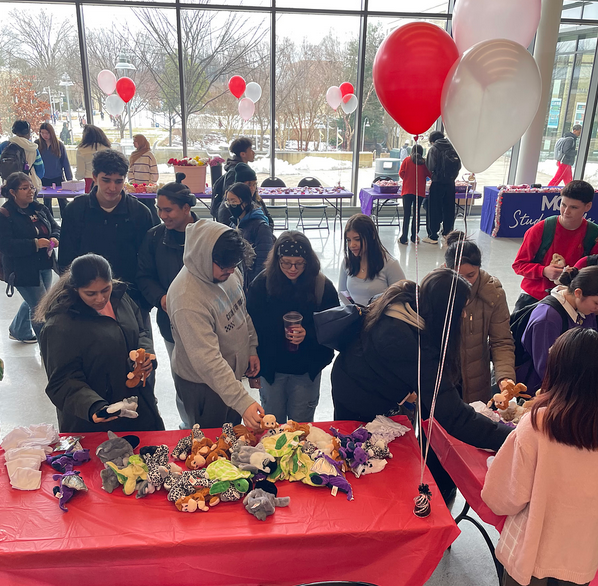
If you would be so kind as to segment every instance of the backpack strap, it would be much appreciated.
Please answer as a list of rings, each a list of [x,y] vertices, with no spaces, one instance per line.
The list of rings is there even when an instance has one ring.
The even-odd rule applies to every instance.
[[[590,255],[591,251],[598,241],[598,225],[593,222],[588,220],[586,234],[583,241],[584,256]]]
[[[0,207],[0,213],[7,218],[9,218],[10,214],[9,210],[8,209],[4,207]]]
[[[316,278],[315,290],[316,304],[317,308],[319,309],[322,303],[324,292],[326,281],[326,277],[321,271]]]
[[[562,322],[561,335],[569,329],[569,315],[565,308],[557,298],[550,294],[539,302],[548,305],[557,311],[561,317]]]
[[[540,246],[532,262],[538,264],[542,264],[545,256],[553,243],[556,230],[556,225],[558,220],[558,216],[552,216],[544,220],[542,239]]]

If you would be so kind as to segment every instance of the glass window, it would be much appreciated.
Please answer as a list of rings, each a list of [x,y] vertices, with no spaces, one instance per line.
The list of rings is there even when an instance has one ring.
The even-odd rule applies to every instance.
[[[181,3],[194,4],[214,4],[232,6],[238,6],[245,5],[243,6],[264,7],[271,7],[271,0],[181,0]]]
[[[173,170],[165,164],[171,157],[182,157],[181,122],[177,40],[175,10],[169,9],[113,7],[111,11],[112,25],[109,29],[104,26],[106,7],[84,6],[84,13],[94,116],[93,123],[103,129],[116,147],[128,155],[134,150],[133,139],[134,134],[143,134],[148,140],[157,159],[161,182],[174,181]],[[105,110],[106,96],[99,87],[97,80],[98,72],[106,69],[114,72],[117,78],[126,77],[132,78],[136,85],[136,93],[120,115],[113,116]]]
[[[442,14],[448,12],[448,0],[394,0],[390,2],[387,0],[369,0],[368,7],[369,11],[374,11],[396,13],[402,12],[409,13],[431,13]]]
[[[304,9],[315,9],[340,10],[346,11],[349,10],[360,10],[362,7],[362,0],[326,0],[326,2],[322,2],[321,0],[302,0],[301,2],[297,2],[297,0],[276,0],[276,8],[293,8],[300,7]]]
[[[570,133],[574,124],[583,124],[591,73],[594,60],[597,33],[595,28],[561,25],[551,84],[551,96],[546,115],[545,129],[542,142],[536,182],[546,186],[557,172],[557,163],[554,154],[556,143],[565,133]],[[596,156],[590,148],[590,161],[598,161]]]
[[[251,136],[256,156],[255,165],[260,168],[266,165],[269,174],[269,160],[267,156],[270,145],[270,59],[269,16],[262,13],[254,13],[219,11],[186,10],[181,13],[183,45],[186,57],[184,70],[185,80],[187,120],[187,147],[189,156],[212,154],[228,159],[230,143],[239,136]],[[248,121],[243,120],[239,113],[239,100],[228,90],[228,80],[235,75],[242,76],[247,84],[253,82],[259,84],[262,90],[261,98],[254,105],[255,113]]]
[[[73,142],[72,130],[79,127],[78,120],[80,113],[84,115],[81,65],[74,6],[51,5],[22,3],[2,3],[4,31],[10,31],[10,42],[5,42],[0,50],[0,135],[9,135],[14,119],[24,119],[30,122],[35,137],[42,121],[53,122],[57,134],[67,145]],[[74,120],[76,124],[70,124],[70,120]],[[65,131],[61,132],[66,123]]]
[[[276,130],[276,175],[289,186],[296,186],[303,177],[315,177],[325,186],[341,184],[349,190],[351,185],[352,155],[355,132],[355,113],[346,114],[340,106],[336,112],[326,103],[326,93],[329,87],[348,82],[355,86],[357,73],[358,38],[360,22],[359,17],[346,16],[298,15],[281,15],[277,23],[277,43]]]

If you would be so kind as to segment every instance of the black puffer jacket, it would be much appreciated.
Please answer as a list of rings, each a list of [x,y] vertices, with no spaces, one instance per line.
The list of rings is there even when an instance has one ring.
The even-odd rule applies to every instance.
[[[35,212],[39,222],[44,224],[49,234],[47,238],[53,238],[60,239],[60,228],[46,207],[34,200],[26,209],[22,209],[12,200],[8,200],[2,207],[0,214],[0,251],[2,255],[3,269],[7,279],[16,286],[31,287],[39,286],[40,280],[39,270],[51,269],[55,260],[55,252],[49,257],[46,248],[37,250],[35,239],[38,238],[38,233],[31,219],[31,212]]]
[[[127,294],[125,285],[116,284],[110,300],[117,320],[100,314],[79,299],[69,311],[50,316],[43,328],[40,337],[40,348],[48,379],[46,393],[57,409],[60,432],[71,433],[103,431],[149,431],[164,430],[164,425],[158,411],[153,390],[153,375],[146,383],[145,387],[139,386],[131,389],[126,387],[127,375],[131,370],[132,363],[129,359],[129,351],[141,348],[153,353],[152,341],[148,331],[144,329],[139,309]],[[137,419],[119,418],[113,422],[97,424],[92,421],[91,416],[105,406],[133,395],[138,395],[139,402]]]
[[[174,343],[171,328],[170,320],[167,313],[162,309],[161,302],[162,297],[167,294],[168,288],[183,266],[183,259],[184,245],[178,244],[173,230],[168,230],[163,223],[149,230],[142,244],[138,254],[138,262],[137,283],[140,291],[150,305],[157,308],[157,321],[161,334],[165,340]],[[197,222],[197,216],[191,211],[192,218]]]
[[[266,275],[263,271],[252,283],[247,294],[247,307],[258,336],[258,351],[261,369],[260,373],[271,385],[274,381],[276,372],[291,374],[309,374],[312,380],[332,361],[334,354],[333,350],[318,344],[312,315],[316,311],[322,311],[339,305],[338,294],[332,282],[326,278],[320,304],[317,304],[315,293],[309,298],[297,290],[290,280],[285,285],[285,289],[280,296],[273,297],[268,294],[266,286]],[[306,335],[297,352],[289,352],[286,348],[283,314],[297,310],[303,317],[302,325],[306,331]]]
[[[405,397],[418,389],[418,337],[416,328],[394,317],[383,315],[371,329],[354,340],[348,349],[337,357],[332,372],[332,392],[335,409],[341,412],[350,412],[358,420],[369,421],[396,408]],[[498,450],[512,429],[494,422],[475,411],[461,400],[458,390],[445,376],[441,383],[436,404],[435,417],[448,433],[466,443],[481,448]],[[439,362],[439,350],[426,343],[426,336],[422,334],[421,367],[421,390],[422,416],[425,420],[429,417]]]

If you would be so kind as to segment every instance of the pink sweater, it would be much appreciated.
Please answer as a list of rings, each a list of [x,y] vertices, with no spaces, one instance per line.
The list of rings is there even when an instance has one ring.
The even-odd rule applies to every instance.
[[[512,578],[523,585],[529,584],[532,576],[539,578],[551,577],[580,584],[589,582],[595,577],[598,566],[598,451],[582,450],[552,441],[543,433],[533,429],[529,415],[525,415],[514,432],[510,434],[490,466],[481,496],[495,514],[508,515],[495,554]]]

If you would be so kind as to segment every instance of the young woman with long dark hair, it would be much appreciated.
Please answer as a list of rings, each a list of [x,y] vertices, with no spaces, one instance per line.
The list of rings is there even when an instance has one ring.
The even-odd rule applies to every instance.
[[[127,285],[113,279],[110,264],[102,256],[90,253],[76,258],[67,270],[41,301],[36,312],[37,320],[45,324],[40,335],[40,348],[48,380],[46,393],[56,407],[60,431],[65,433],[101,431],[155,431],[165,429],[158,411],[153,388],[153,362],[148,358],[142,365],[143,372],[150,379],[134,388],[126,387],[127,376],[134,366],[129,357],[131,351],[141,348],[153,354],[153,345],[150,333],[145,329],[139,308],[126,293]],[[104,407],[132,396],[138,396],[138,418],[107,418],[98,414]]]
[[[321,370],[333,360],[333,351],[317,343],[312,313],[340,305],[334,284],[320,272],[320,263],[307,237],[299,231],[286,231],[278,238],[268,256],[265,268],[252,283],[247,294],[247,307],[258,335],[261,384],[260,396],[265,412],[275,415],[279,424],[289,419],[302,422],[312,421],[319,398]],[[302,318],[301,324],[285,329],[283,316],[291,312],[298,312]]]
[[[49,123],[42,123],[40,126],[39,139],[35,141],[43,161],[45,170],[44,175],[41,179],[42,186],[49,187],[53,185],[61,186],[64,179],[70,181],[73,177],[65,146],[56,136],[53,126]],[[44,197],[44,204],[52,214],[52,197]],[[57,198],[61,214],[66,206],[67,202],[66,198]]]
[[[503,586],[533,585],[570,586],[590,583],[598,569],[598,553],[595,546],[598,540],[598,363],[598,333],[594,329],[574,328],[561,335],[552,346],[539,396],[534,399],[530,414],[523,417],[515,430],[501,448],[489,468],[481,497],[496,514],[508,516],[496,549],[496,557],[504,566]]]
[[[357,304],[366,306],[374,296],[384,292],[391,285],[405,278],[404,273],[398,261],[392,257],[382,243],[375,225],[371,218],[363,214],[356,214],[349,219],[345,228],[344,259],[340,269],[339,284],[339,292],[345,296],[347,291],[351,299]]]
[[[86,125],[84,128],[82,138],[77,147],[77,152],[76,179],[85,179],[85,192],[89,193],[93,185],[93,168],[92,163],[93,155],[97,152],[111,148],[111,143],[102,129],[93,125]]]

